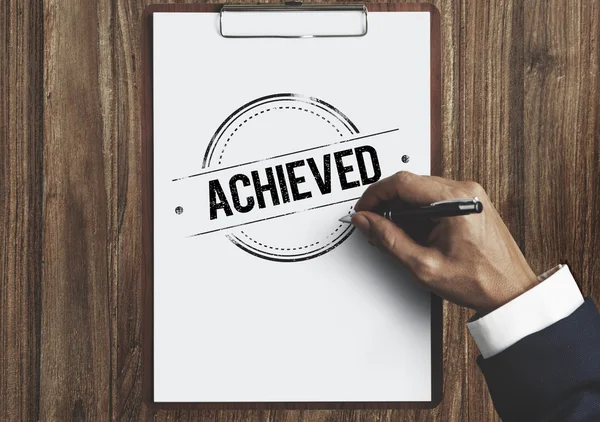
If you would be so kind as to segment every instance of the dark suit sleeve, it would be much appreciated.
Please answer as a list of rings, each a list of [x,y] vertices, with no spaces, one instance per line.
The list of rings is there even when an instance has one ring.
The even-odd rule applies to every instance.
[[[524,338],[499,354],[486,359],[479,356],[478,363],[486,379],[496,409],[503,421],[600,421],[600,314],[589,297],[581,306],[570,315],[545,329]]]

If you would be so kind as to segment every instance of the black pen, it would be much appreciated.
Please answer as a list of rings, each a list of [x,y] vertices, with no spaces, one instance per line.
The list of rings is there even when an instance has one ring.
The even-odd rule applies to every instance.
[[[389,208],[381,210],[372,211],[396,223],[400,223],[405,217],[420,217],[433,218],[457,216],[466,215],[474,213],[481,213],[484,207],[477,197],[472,198],[467,198],[447,200],[436,202],[426,206],[402,209],[393,209]],[[338,220],[345,223],[351,223],[351,218],[355,213],[353,210],[351,213]]]

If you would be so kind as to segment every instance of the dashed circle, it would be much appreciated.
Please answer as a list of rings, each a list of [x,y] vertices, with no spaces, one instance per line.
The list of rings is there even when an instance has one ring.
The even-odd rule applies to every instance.
[[[223,164],[224,153],[236,134],[240,132],[242,127],[260,116],[265,116],[279,110],[296,111],[309,114],[322,121],[333,128],[339,137],[349,136],[360,132],[355,125],[342,113],[334,107],[319,99],[293,94],[275,94],[256,99],[239,108],[228,117],[219,127],[213,136],[204,154],[203,168],[210,167],[213,156],[219,158],[215,160],[219,166]],[[255,256],[272,261],[289,262],[308,260],[327,253],[341,244],[355,231],[352,225],[339,224],[328,234],[317,241],[294,246],[285,247],[267,244],[239,229],[226,235],[231,242],[248,253]],[[273,103],[289,102],[293,101],[296,105],[273,105]],[[218,149],[219,141],[224,141],[223,145]],[[263,109],[257,111],[258,106]],[[354,207],[350,207],[349,214]],[[215,153],[220,150],[219,155]]]
[[[236,127],[226,140],[223,146],[223,148],[220,154],[218,164],[222,164],[222,160],[224,152],[226,148],[230,141],[238,130],[246,123],[250,120],[259,115],[272,110],[277,110],[290,109],[308,112],[319,117],[325,121],[333,127],[341,138],[343,135],[340,131],[330,120],[311,110],[302,107],[284,106],[279,106],[277,107],[273,107],[257,112],[253,115],[246,119]]]

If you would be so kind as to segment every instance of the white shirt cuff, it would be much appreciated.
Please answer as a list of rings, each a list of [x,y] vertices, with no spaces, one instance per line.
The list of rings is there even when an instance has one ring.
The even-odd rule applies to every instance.
[[[567,265],[560,265],[537,277],[541,283],[490,313],[474,321],[466,324],[484,359],[496,355],[530,334],[540,331],[566,317],[583,304],[584,299]]]

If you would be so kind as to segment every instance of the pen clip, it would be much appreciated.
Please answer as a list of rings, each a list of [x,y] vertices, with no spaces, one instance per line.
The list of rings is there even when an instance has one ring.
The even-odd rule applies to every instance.
[[[459,204],[464,204],[475,203],[479,202],[479,201],[478,197],[474,197],[472,198],[463,198],[446,200],[435,202],[430,204],[430,206],[436,206],[436,205],[452,203]]]

